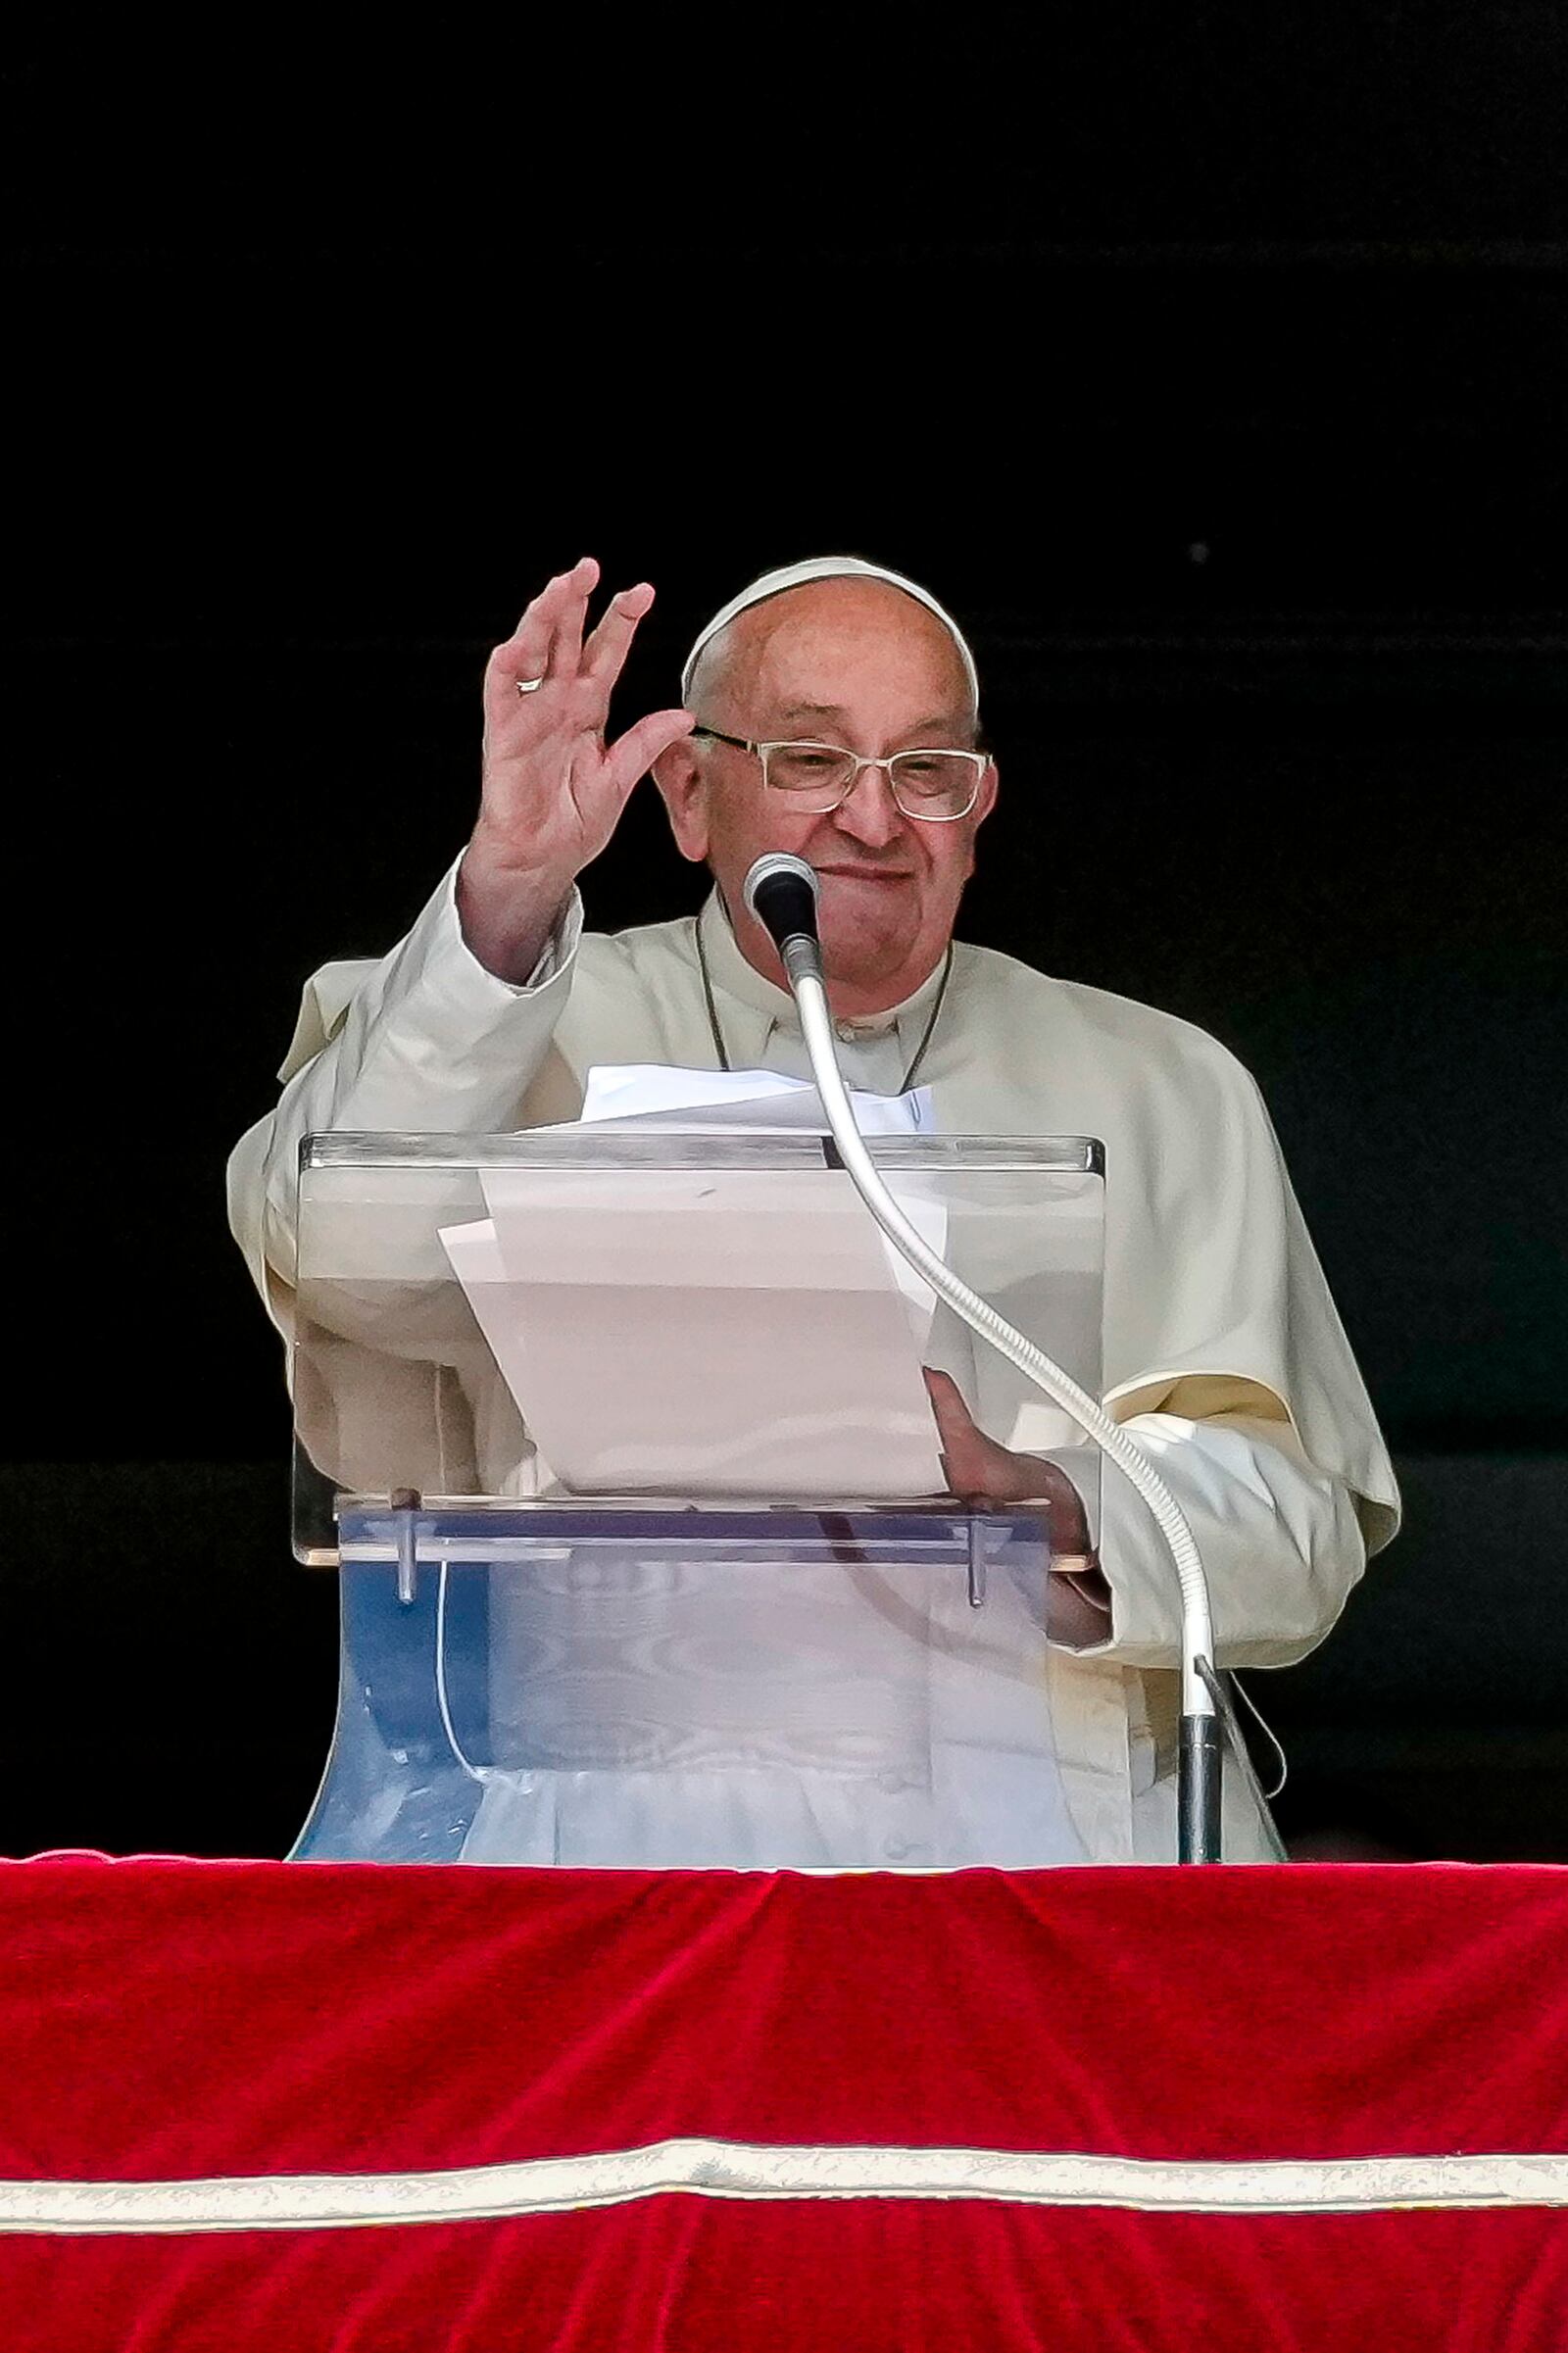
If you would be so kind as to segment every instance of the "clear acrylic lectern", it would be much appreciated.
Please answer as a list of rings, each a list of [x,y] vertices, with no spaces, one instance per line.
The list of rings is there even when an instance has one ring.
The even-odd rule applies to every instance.
[[[1018,1867],[1084,1860],[1054,1761],[1045,1672],[1052,1580],[1043,1516],[969,1513],[946,1495],[919,1366],[950,1372],[985,1433],[1065,1469],[1098,1529],[1099,1455],[1072,1425],[896,1261],[820,1134],[703,1134],[586,1127],[499,1138],[323,1135],[302,1151],[294,1360],[296,1554],[340,1574],[343,1627],[339,1706],[331,1755],[297,1857],[654,1867]],[[959,1274],[1095,1395],[1101,1387],[1102,1161],[1092,1141],[878,1138],[873,1154],[907,1215]]]

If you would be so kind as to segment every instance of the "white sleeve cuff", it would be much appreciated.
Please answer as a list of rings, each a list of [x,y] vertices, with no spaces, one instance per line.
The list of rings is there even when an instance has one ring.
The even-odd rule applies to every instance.
[[[582,897],[574,886],[563,907],[537,962],[524,984],[511,984],[499,978],[477,960],[464,938],[456,905],[457,880],[462,861],[460,855],[416,929],[416,934],[430,925],[422,948],[437,972],[451,965],[453,986],[474,991],[492,1006],[535,994],[567,971],[574,960],[583,926]]]
[[[1217,1666],[1286,1665],[1303,1656],[1329,1632],[1365,1564],[1365,1545],[1349,1491],[1305,1461],[1283,1424],[1276,1435],[1228,1422],[1203,1423],[1169,1413],[1135,1416],[1125,1426],[1171,1491],[1191,1527],[1207,1577]],[[1107,1464],[1102,1513],[1101,1566],[1110,1592],[1110,1622],[1085,1628],[1090,1640],[1052,1634],[1061,1646],[1142,1668],[1178,1665],[1181,1647],[1180,1591],[1175,1568],[1153,1517],[1123,1476]]]

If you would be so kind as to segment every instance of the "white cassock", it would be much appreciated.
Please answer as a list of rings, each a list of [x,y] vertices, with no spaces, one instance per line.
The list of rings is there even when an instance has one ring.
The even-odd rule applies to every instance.
[[[1191,1521],[1208,1575],[1220,1666],[1288,1666],[1330,1631],[1365,1562],[1397,1526],[1398,1493],[1375,1420],[1252,1080],[1220,1044],[1179,1019],[960,943],[919,1070],[941,1134],[1098,1136],[1106,1148],[1104,1401],[1152,1458]],[[297,1150],[302,1136],[332,1130],[495,1134],[576,1117],[588,1068],[612,1062],[713,1068],[715,1016],[729,1066],[809,1076],[793,1001],[746,964],[715,896],[700,917],[607,936],[584,935],[575,896],[528,987],[514,988],[486,972],[461,940],[450,874],[404,942],[382,960],[326,965],[307,986],[278,1108],[240,1141],[229,1167],[231,1224],[276,1323],[290,1329]],[[1169,1861],[1174,1855],[1179,1611],[1174,1574],[1152,1521],[1116,1472],[1106,1468],[1100,1551],[1111,1597],[1110,1621],[1086,1620],[1080,1646],[1053,1643],[1047,1676],[1054,1739],[1072,1820],[1095,1861]],[[891,1013],[839,1026],[841,1060],[852,1087],[892,1094],[925,1035],[940,983],[938,976]],[[391,1431],[404,1382],[409,1433],[430,1428],[427,1367],[382,1362],[373,1394],[377,1425]],[[1265,1859],[1263,1827],[1238,1774],[1226,1774],[1225,1855]],[[479,1430],[474,1472],[484,1492],[536,1492],[530,1460],[497,1461]],[[710,1017],[697,950],[699,925],[713,992]],[[404,1484],[422,1483],[403,1451]]]

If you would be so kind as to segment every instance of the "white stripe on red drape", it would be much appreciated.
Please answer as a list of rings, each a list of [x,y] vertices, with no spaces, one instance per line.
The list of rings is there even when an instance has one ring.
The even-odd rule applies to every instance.
[[[1541,2207],[1568,2204],[1568,2154],[1475,2154],[1248,2161],[1138,2160],[1114,2156],[937,2147],[775,2145],[678,2137],[641,2148],[416,2173],[312,2174],[156,2181],[0,2181],[0,2231],[66,2234],[208,2232],[384,2226],[518,2217],[619,2204],[672,2192],[738,2200],[945,2199],[1200,2214],[1344,2214],[1402,2208],[1452,2209]]]

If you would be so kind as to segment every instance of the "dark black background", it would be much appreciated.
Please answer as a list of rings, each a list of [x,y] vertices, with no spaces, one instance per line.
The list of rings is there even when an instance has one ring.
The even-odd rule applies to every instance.
[[[971,632],[1004,781],[964,929],[1030,961],[1161,1004],[1219,1033],[1257,1073],[1411,1495],[1411,1526],[1323,1654],[1261,1690],[1297,1758],[1291,1826],[1357,1828],[1406,1852],[1564,1853],[1562,1479],[1565,609],[1564,36],[1551,5],[1411,8],[791,12],[579,27],[524,15],[466,42],[114,31],[67,18],[5,63],[8,525],[15,605],[6,674],[14,1125],[7,1164],[13,1311],[4,1544],[14,1642],[4,1843],[278,1852],[306,1808],[331,1718],[331,1593],[287,1561],[281,1356],[223,1228],[222,1156],[269,1101],[302,979],[321,959],[389,946],[461,844],[472,809],[483,653],[544,577],[584,552],[661,591],[624,684],[625,712],[665,700],[694,628],[744,578],[799,554],[858,550],[926,579]],[[650,795],[589,880],[591,915],[607,927],[695,903]]]

